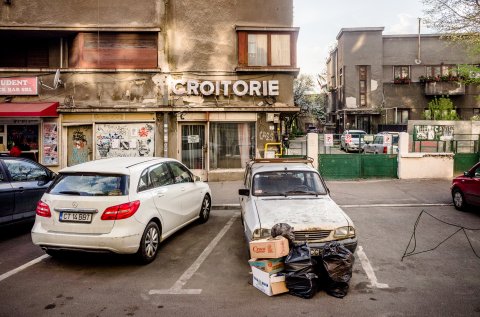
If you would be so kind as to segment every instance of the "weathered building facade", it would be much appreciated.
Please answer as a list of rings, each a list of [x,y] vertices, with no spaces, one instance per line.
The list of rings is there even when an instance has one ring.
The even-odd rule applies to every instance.
[[[408,119],[422,120],[422,114],[428,107],[428,102],[437,96],[449,96],[460,116],[467,120],[474,115],[480,113],[480,87],[473,85],[465,85],[458,80],[457,66],[463,64],[480,64],[480,56],[470,56],[462,45],[455,45],[443,39],[438,35],[383,35],[384,27],[369,27],[365,28],[342,28],[337,37],[338,45],[331,52],[327,62],[328,106],[327,104],[328,121],[335,124],[337,134],[345,129],[352,128],[362,129],[370,133],[380,132],[383,128],[405,130]]]
[[[56,169],[86,161],[113,156],[165,156],[177,158],[208,180],[235,178],[242,174],[246,162],[252,157],[263,155],[265,144],[281,142],[283,118],[298,110],[293,104],[293,81],[298,71],[296,64],[296,43],[298,28],[293,27],[293,0],[281,0],[272,2],[244,1],[181,1],[137,0],[133,6],[131,0],[95,1],[91,0],[58,2],[53,6],[48,0],[0,2],[0,78],[4,81],[0,87],[0,141],[7,149],[14,143],[29,143],[26,152],[33,152],[41,163]]]

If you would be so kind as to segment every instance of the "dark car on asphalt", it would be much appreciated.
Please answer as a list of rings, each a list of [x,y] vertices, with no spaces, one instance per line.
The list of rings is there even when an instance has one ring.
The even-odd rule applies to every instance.
[[[37,203],[50,185],[56,174],[44,166],[30,159],[18,157],[0,157],[0,224],[4,224],[11,223],[23,220],[34,219],[36,212]]]
[[[452,180],[451,192],[454,205],[456,209],[461,210],[465,210],[469,206],[476,206],[480,207],[480,161],[462,175],[457,177]]]

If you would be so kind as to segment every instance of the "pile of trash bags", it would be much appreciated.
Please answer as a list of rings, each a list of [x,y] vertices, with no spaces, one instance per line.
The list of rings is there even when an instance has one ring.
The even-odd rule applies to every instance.
[[[311,255],[310,249],[307,243],[295,244],[294,241],[293,229],[287,224],[277,224],[272,229],[272,236],[281,235],[289,240],[290,247],[290,251],[285,260],[285,282],[290,294],[304,298],[312,298],[318,291],[323,289],[330,295],[338,298],[342,298],[347,295],[349,287],[349,282],[351,278],[354,259],[352,252],[342,245],[335,241],[326,244],[323,249],[321,256],[313,257]]]

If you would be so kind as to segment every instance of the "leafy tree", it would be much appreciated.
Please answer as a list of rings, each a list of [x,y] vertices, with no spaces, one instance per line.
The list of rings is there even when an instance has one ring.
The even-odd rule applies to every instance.
[[[321,94],[315,93],[316,84],[312,76],[305,74],[300,74],[294,81],[294,85],[293,89],[294,95],[294,102],[295,106],[299,107],[299,111],[293,114],[289,114],[283,119],[285,119],[287,131],[292,131],[292,127],[296,126],[296,122],[298,117],[305,114],[310,114],[315,116],[318,120],[323,121],[325,117],[325,109],[323,95]]]
[[[423,111],[423,117],[428,120],[459,120],[459,117],[450,98],[441,96],[440,98],[434,97],[428,104],[428,110]]]
[[[458,41],[467,44],[474,56],[480,55],[480,0],[421,0],[426,7],[424,11],[426,15],[425,22],[430,27],[445,35],[449,39],[453,41]]]

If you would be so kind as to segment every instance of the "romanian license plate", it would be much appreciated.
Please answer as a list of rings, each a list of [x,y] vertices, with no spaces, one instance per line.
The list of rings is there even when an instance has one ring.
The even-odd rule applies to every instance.
[[[72,212],[62,212],[61,211],[59,220],[62,222],[76,222],[87,223],[91,223],[92,219],[92,213]]]
[[[320,249],[318,248],[310,248],[311,257],[312,256],[320,256],[321,254]]]

